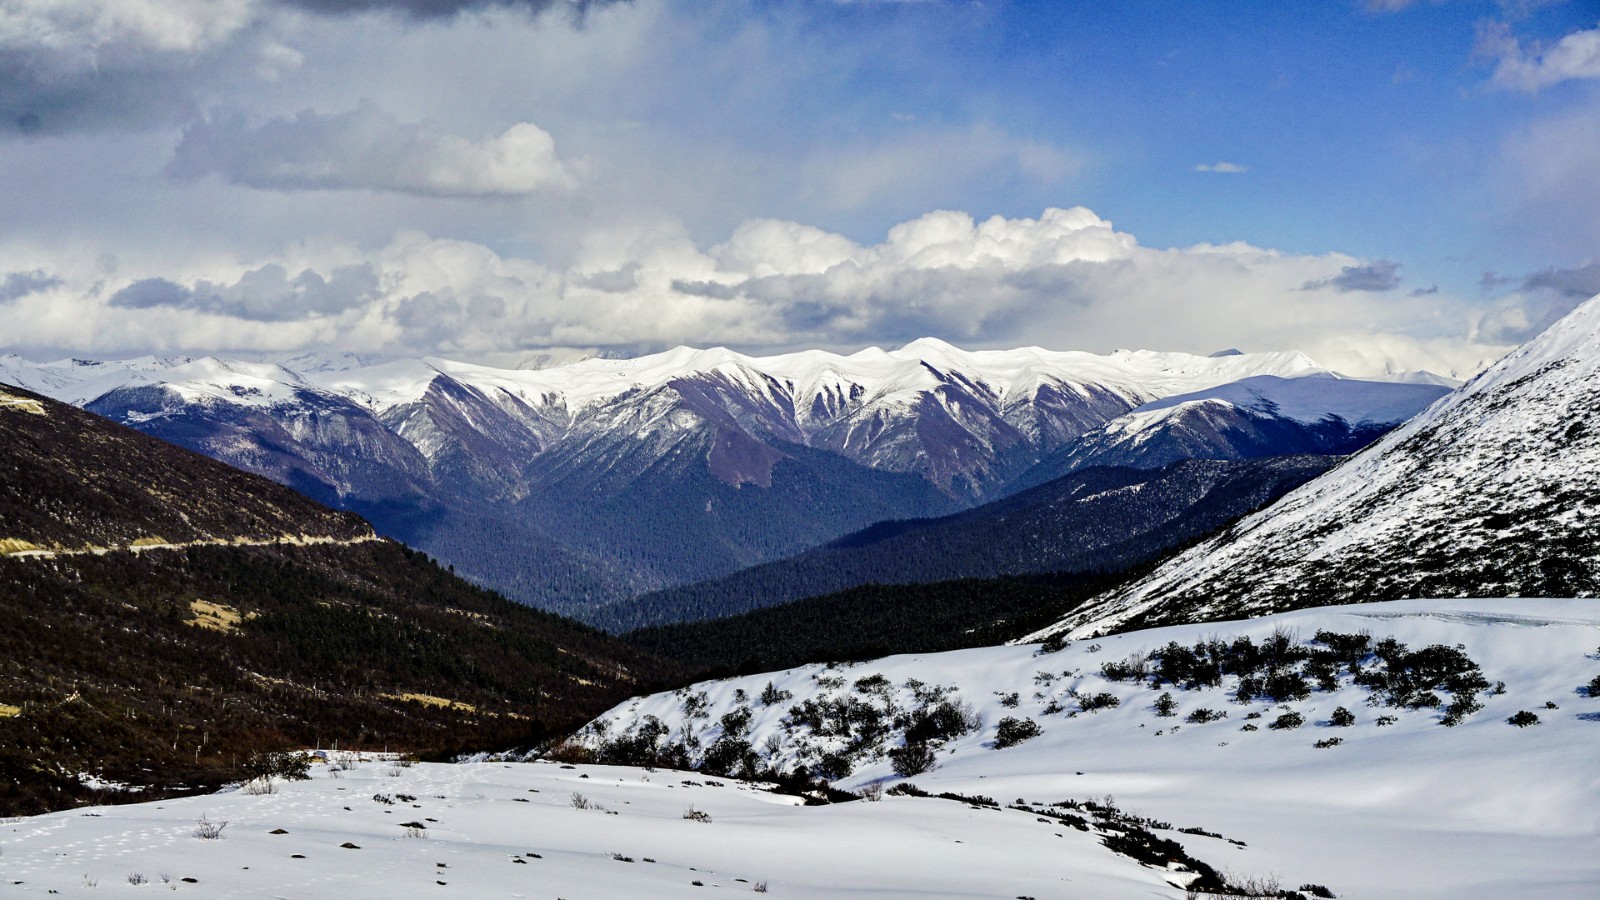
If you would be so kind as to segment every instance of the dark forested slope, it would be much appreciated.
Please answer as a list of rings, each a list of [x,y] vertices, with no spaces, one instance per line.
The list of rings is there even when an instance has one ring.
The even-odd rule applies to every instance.
[[[72,408],[11,388],[0,388],[0,618],[0,816],[107,799],[81,782],[79,772],[162,791],[207,786],[238,778],[252,752],[316,744],[431,752],[532,743],[583,721],[635,690],[661,684],[671,667],[579,623],[517,604],[459,580],[422,554],[378,539],[358,517],[328,510],[282,487]]]
[[[884,522],[792,558],[747,569],[725,578],[655,593],[610,607],[598,620],[616,630],[723,617],[867,584],[903,584],[1061,572],[1121,572],[1152,559],[1269,503],[1338,463],[1337,457],[1293,456],[1242,461],[1186,460],[1154,470],[1096,466],[1013,496],[943,518]]]

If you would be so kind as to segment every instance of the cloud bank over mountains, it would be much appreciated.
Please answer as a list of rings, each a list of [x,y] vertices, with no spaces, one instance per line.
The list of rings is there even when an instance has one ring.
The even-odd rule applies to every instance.
[[[1507,346],[1463,337],[1473,324],[1465,321],[1431,340],[1415,337],[1418,326],[1446,315],[1434,295],[1391,296],[1400,279],[1394,262],[1363,262],[1340,255],[1297,256],[1237,243],[1152,250],[1085,208],[1047,209],[1037,218],[975,220],[963,212],[937,211],[894,225],[879,243],[865,245],[812,226],[777,220],[746,221],[724,242],[702,249],[674,225],[592,234],[576,258],[561,267],[500,254],[481,244],[403,231],[374,254],[314,253],[246,268],[118,279],[69,280],[48,266],[10,275],[1,312],[19,346],[75,346],[101,353],[204,350],[226,333],[232,349],[266,351],[313,345],[368,353],[449,355],[485,360],[549,346],[649,350],[683,344],[772,349],[898,343],[933,333],[970,346],[1037,345],[1102,350],[1133,345],[1202,351],[1236,343],[1255,348],[1298,347],[1333,366],[1364,374],[1416,359],[1441,372],[1469,372]],[[1554,271],[1529,280],[1528,290],[1569,283]]]
[[[1600,200],[1600,30],[1556,4],[1494,26],[1450,5],[1394,2],[1295,12],[1283,26],[1319,37],[1284,57],[1273,34],[1250,32],[1261,53],[1235,53],[1243,23],[1196,8],[1161,16],[1130,8],[1086,31],[1078,9],[1045,18],[1028,4],[515,0],[11,0],[0,12],[0,348],[34,355],[328,351],[516,361],[553,348],[646,351],[684,343],[765,352],[813,346],[845,350],[933,335],[970,347],[1299,349],[1350,373],[1422,368],[1463,376],[1566,310],[1592,279]],[[1425,49],[1395,38],[1430,16],[1442,31]]]

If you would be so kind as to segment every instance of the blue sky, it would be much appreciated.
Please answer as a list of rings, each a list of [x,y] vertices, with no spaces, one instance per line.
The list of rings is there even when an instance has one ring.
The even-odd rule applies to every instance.
[[[927,333],[967,346],[1301,349],[1348,372],[1425,368],[1467,374],[1600,287],[1600,4],[1590,1],[1253,3],[831,2],[472,0],[11,0],[0,8],[0,209],[0,345],[29,355],[345,351],[378,356],[429,353],[517,365],[555,348],[636,352],[691,342],[757,351],[899,343]]]

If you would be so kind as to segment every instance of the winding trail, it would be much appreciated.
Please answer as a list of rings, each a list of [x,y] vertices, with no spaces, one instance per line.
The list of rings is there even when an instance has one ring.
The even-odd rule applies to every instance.
[[[384,540],[373,532],[356,538],[341,538],[307,535],[290,535],[259,539],[241,538],[218,538],[185,542],[134,544],[120,546],[86,547],[74,549],[28,549],[0,553],[5,558],[54,558],[63,556],[102,555],[113,552],[126,551],[137,553],[155,550],[179,550],[194,547],[217,546],[261,546],[284,545],[302,546],[321,545],[352,545]]]

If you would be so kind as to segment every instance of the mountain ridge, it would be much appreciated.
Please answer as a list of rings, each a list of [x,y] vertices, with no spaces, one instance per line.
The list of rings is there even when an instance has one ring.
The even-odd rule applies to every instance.
[[[866,585],[910,584],[1008,576],[1116,573],[1126,571],[1228,523],[1296,487],[1335,464],[1334,457],[1300,456],[1248,461],[1185,459],[1160,468],[1092,467],[999,500],[938,518],[881,522],[795,556],[746,569],[720,579],[648,594],[604,609],[602,623],[611,629],[629,629],[726,617]]]
[[[1255,377],[1311,375],[1348,385],[1296,351],[1209,357],[1155,352],[966,351],[925,338],[894,351],[872,348],[845,356],[816,350],[766,357],[687,347],[636,359],[592,359],[542,370],[504,370],[430,357],[368,365],[323,365],[308,359],[303,373],[269,362],[149,357],[119,362],[69,361],[35,365],[0,357],[0,373],[134,427],[289,485],[322,502],[371,517],[380,531],[449,561],[465,575],[526,602],[586,617],[617,599],[712,578],[793,554],[880,521],[947,514],[1016,489],[1016,477],[1142,403]],[[1303,437],[1309,427],[1292,422],[1293,450],[1340,451],[1349,448]],[[1251,446],[1257,456],[1290,441],[1275,431]],[[1224,456],[1242,451],[1222,440],[1209,451]],[[1405,393],[1407,386],[1386,384],[1372,390]]]
[[[327,740],[357,747],[443,753],[479,746],[530,745],[574,725],[641,686],[669,678],[676,667],[571,620],[524,606],[462,581],[423,554],[378,537],[358,515],[324,507],[292,489],[35,393],[0,385],[0,615],[0,816],[131,797],[95,787],[105,780],[167,795],[246,779],[252,757]]]
[[[1600,376],[1600,300],[1598,295],[1425,411],[1330,472],[1170,561],[1134,585],[1105,595],[1033,638],[1057,631],[1078,635],[1145,624],[1261,614],[1306,606],[1417,596],[1596,596],[1600,589]]]

